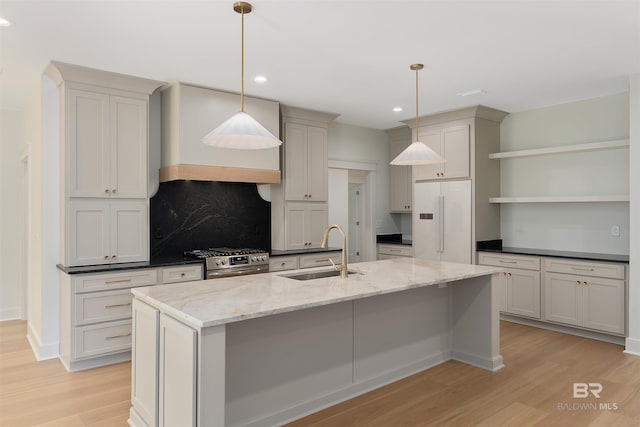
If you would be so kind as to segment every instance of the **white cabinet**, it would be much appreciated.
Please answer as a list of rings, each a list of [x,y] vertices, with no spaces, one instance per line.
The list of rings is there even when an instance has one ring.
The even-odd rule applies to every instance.
[[[407,245],[393,244],[377,244],[378,254],[377,259],[381,260],[385,259],[400,258],[409,257],[413,257],[413,250],[412,246]]]
[[[471,198],[471,180],[463,181],[421,182],[415,184],[414,197],[413,224],[413,248],[415,258],[465,263],[471,263],[472,257],[472,244],[471,223],[472,219]]]
[[[126,200],[117,202],[73,200],[68,203],[66,253],[68,254],[66,264],[70,266],[104,264],[143,261],[148,259],[149,255],[148,224],[148,201]]]
[[[273,272],[298,269],[332,265],[330,259],[337,265],[341,263],[341,251],[327,251],[308,254],[296,255],[274,256],[270,258],[269,271]]]
[[[390,212],[411,212],[412,204],[413,187],[412,176],[412,166],[389,165],[390,187]],[[408,126],[401,127],[390,129],[386,131],[389,137],[389,148],[390,160],[394,159],[400,153],[411,144],[412,135],[411,130]]]
[[[468,178],[470,175],[470,130],[468,125],[457,125],[451,126],[433,125],[418,128],[418,139],[427,145],[446,159],[445,163],[431,165],[417,166],[413,168],[414,180],[420,180],[451,179],[458,178]]]
[[[147,154],[148,104],[147,97],[142,95],[118,96],[112,93],[122,93],[97,87],[91,90],[69,88],[67,105],[69,154],[69,197],[98,197],[147,198]]]
[[[129,360],[132,338],[145,341],[153,338],[148,333],[150,326],[137,334],[132,329],[132,299],[131,288],[158,284],[192,280],[199,280],[203,278],[203,264],[192,264],[157,268],[133,269],[102,273],[72,274],[61,273],[60,298],[60,357],[67,370],[72,371],[86,369]],[[146,355],[137,355],[139,364],[156,363]],[[141,394],[147,397],[141,397],[147,407],[150,406],[148,393],[152,389],[146,389]],[[139,316],[149,320],[148,310]],[[151,369],[145,365],[144,370]],[[134,394],[136,385],[134,381]]]
[[[327,203],[288,202],[286,205],[285,222],[286,226],[286,241],[287,249],[303,249],[321,246],[323,236],[327,226]]]
[[[624,266],[620,264],[597,263],[566,260],[550,259],[545,261],[545,320],[617,334],[625,334],[625,295]]]
[[[285,169],[285,199],[289,201],[327,201],[328,174],[327,159],[327,128],[301,124],[293,122],[285,122],[284,129]]]
[[[541,292],[540,269],[540,257],[535,257],[486,253],[480,253],[478,259],[479,264],[485,265],[505,267],[504,271],[494,276],[500,297],[500,311],[515,315],[541,319]]]

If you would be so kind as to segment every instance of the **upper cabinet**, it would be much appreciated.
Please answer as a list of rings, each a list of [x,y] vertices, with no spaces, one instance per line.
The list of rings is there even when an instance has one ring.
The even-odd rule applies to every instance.
[[[112,73],[64,63],[52,62],[44,73],[57,85],[58,91],[43,91],[43,115],[57,118],[60,131],[61,171],[60,202],[64,218],[61,222],[61,264],[68,266],[119,263],[149,260],[148,226],[149,222],[148,205],[149,97],[163,82]]]
[[[147,145],[148,121],[148,101],[144,95],[132,94],[123,97],[119,91],[104,88],[78,89],[71,83],[67,95],[68,152],[69,196],[76,197],[94,197],[143,198],[147,197],[148,153]]]
[[[162,166],[160,170],[160,181],[187,180],[246,182],[264,184],[277,184],[281,181],[280,162],[280,151],[278,147],[256,150],[242,150],[213,147],[202,143],[202,138],[240,110],[240,95],[181,83],[177,83],[162,89]],[[280,138],[280,114],[279,103],[275,101],[245,96],[245,111],[275,136]]]
[[[390,185],[390,211],[396,213],[411,212],[412,208],[412,196],[413,192],[412,175],[412,166],[389,165]],[[407,126],[387,130],[390,140],[390,160],[392,160],[411,144],[411,129]]]
[[[459,125],[441,124],[422,126],[418,130],[418,139],[427,145],[443,157],[447,162],[433,165],[418,166],[414,167],[414,178],[417,180],[432,180],[445,179],[468,178],[470,175],[470,132],[469,125],[463,124]]]
[[[327,201],[328,174],[327,141],[327,127],[301,124],[296,122],[285,121],[284,125],[285,133],[284,137],[285,141],[285,199],[291,201]]]

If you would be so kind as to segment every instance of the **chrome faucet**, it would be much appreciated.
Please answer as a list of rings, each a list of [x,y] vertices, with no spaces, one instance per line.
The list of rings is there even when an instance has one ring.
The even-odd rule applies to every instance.
[[[347,241],[346,236],[343,230],[340,226],[336,224],[332,224],[326,229],[321,246],[323,248],[327,248],[328,244],[328,240],[329,232],[333,229],[337,229],[341,233],[342,237],[342,244],[341,265],[337,267],[334,262],[330,259],[331,262],[335,269],[340,271],[341,278],[348,278],[347,255]]]

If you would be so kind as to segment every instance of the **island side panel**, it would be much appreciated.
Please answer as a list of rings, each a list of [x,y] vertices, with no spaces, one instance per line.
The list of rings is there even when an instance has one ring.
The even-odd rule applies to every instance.
[[[335,392],[349,387],[352,383],[353,330],[352,302],[344,302],[227,324],[226,426],[263,426],[278,425],[311,412],[336,401]]]
[[[225,427],[225,393],[226,371],[226,325],[218,325],[198,330],[198,358],[197,362],[198,378],[197,391],[198,395],[197,406],[197,425],[201,427]]]
[[[494,287],[491,274],[479,277],[463,280],[452,283],[452,358],[462,362],[492,371],[497,371],[503,367],[503,362],[500,350],[499,304],[497,291]]]
[[[388,294],[354,301],[354,382],[378,387],[384,383],[396,380],[444,362],[450,358],[451,339],[450,326],[450,287],[429,286],[402,292]]]

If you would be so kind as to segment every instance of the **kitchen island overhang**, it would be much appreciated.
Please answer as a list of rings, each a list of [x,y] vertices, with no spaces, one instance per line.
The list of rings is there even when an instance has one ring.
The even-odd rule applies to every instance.
[[[503,367],[499,349],[499,319],[497,295],[493,289],[491,276],[501,268],[437,262],[407,258],[353,264],[350,269],[358,271],[345,280],[338,277],[301,281],[286,277],[291,271],[135,289],[131,425],[169,425],[175,422],[204,426],[243,425],[278,425],[452,359],[493,371]],[[152,363],[147,360],[155,354],[157,359]]]

